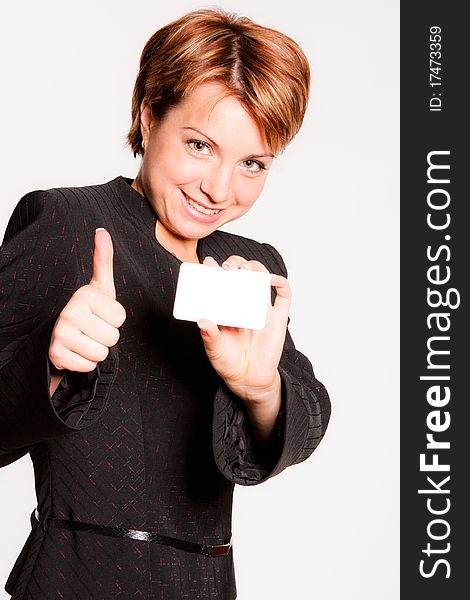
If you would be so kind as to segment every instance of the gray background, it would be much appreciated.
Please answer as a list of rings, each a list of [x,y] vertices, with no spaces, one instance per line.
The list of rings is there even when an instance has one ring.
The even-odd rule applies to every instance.
[[[277,246],[286,261],[293,294],[290,329],[298,348],[312,360],[317,377],[326,385],[334,405],[328,434],[311,458],[257,487],[236,487],[233,523],[236,572],[240,600],[300,598],[331,600],[396,600],[399,596],[398,528],[399,508],[399,373],[398,336],[399,296],[398,112],[399,1],[348,0],[279,2],[234,0],[217,4],[287,33],[303,46],[313,69],[312,99],[302,130],[274,166],[262,197],[246,216],[224,228]],[[103,183],[119,175],[134,177],[139,165],[123,144],[130,121],[130,100],[140,53],[148,37],[160,26],[201,5],[181,0],[170,3],[84,0],[78,3],[49,0],[31,1],[12,3],[2,13],[0,52],[3,91],[0,98],[2,187],[0,230],[2,235],[12,210],[23,194],[34,189]],[[35,505],[32,468],[29,456],[0,471],[0,502],[0,582],[2,587],[29,532],[29,516]],[[0,590],[1,600],[10,596]]]

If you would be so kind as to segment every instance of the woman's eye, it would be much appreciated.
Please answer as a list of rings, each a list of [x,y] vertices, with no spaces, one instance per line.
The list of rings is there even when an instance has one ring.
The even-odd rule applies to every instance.
[[[196,154],[203,154],[205,149],[209,149],[208,145],[204,142],[197,140],[190,140],[187,142],[192,151],[193,150]]]
[[[258,173],[266,168],[261,162],[253,160],[254,159],[250,159],[243,161],[243,164],[246,170],[254,173]]]

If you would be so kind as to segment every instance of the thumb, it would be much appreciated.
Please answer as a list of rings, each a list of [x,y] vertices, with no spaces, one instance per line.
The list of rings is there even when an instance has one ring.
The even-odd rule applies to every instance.
[[[113,272],[113,245],[111,236],[108,231],[103,228],[97,228],[95,231],[94,243],[93,266],[93,274],[90,283],[98,287],[101,292],[115,300],[116,296]]]

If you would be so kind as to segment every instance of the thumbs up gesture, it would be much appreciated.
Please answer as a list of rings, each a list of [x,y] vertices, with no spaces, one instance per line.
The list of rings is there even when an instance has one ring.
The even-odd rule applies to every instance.
[[[56,368],[80,372],[89,372],[94,370],[97,364],[106,358],[110,348],[118,342],[120,336],[119,329],[126,319],[126,310],[116,299],[113,272],[113,245],[111,235],[104,229],[100,228],[95,231],[93,263],[93,273],[90,283],[78,289],[61,312],[54,326],[48,353],[49,359]]]

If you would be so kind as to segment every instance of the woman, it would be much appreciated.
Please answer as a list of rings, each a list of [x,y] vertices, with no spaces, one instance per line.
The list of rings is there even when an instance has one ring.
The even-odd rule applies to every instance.
[[[31,516],[32,531],[5,585],[13,599],[98,598],[237,598],[230,539],[233,484],[255,485],[306,459],[320,442],[329,421],[330,407],[326,390],[314,376],[309,360],[296,350],[287,328],[291,293],[283,260],[274,247],[217,229],[247,212],[260,195],[271,163],[300,129],[308,98],[309,72],[307,60],[298,45],[282,34],[217,10],[198,10],[156,31],[144,48],[134,92],[129,142],[135,155],[142,155],[142,167],[134,180],[120,176],[104,185],[31,192],[19,201],[8,224],[2,248],[1,281],[0,461],[5,466],[29,452],[34,466],[38,504]],[[172,312],[179,267],[183,261],[271,272],[273,300],[263,331],[224,327],[204,319],[197,324],[173,319]]]

